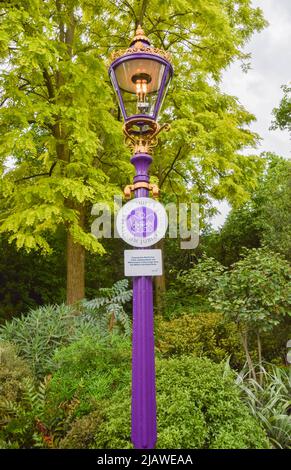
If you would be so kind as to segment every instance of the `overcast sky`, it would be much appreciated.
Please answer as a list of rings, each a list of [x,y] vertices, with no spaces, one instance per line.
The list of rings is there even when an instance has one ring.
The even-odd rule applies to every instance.
[[[251,53],[251,68],[246,74],[242,71],[239,63],[233,63],[225,73],[222,87],[224,91],[239,98],[240,102],[252,113],[256,116],[257,120],[250,128],[259,134],[263,140],[256,152],[271,151],[286,158],[291,158],[291,144],[289,135],[287,131],[270,131],[269,129],[272,119],[272,109],[278,105],[282,97],[281,85],[291,81],[291,0],[252,0],[252,6],[262,8],[265,17],[270,25],[260,33],[255,34],[246,46],[245,51]],[[228,206],[225,202],[218,206],[221,214],[212,219],[212,225],[217,228],[222,225],[228,211]]]

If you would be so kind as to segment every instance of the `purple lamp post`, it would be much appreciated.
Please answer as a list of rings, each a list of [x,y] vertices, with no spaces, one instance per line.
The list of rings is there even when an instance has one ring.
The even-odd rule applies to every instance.
[[[155,198],[159,191],[156,185],[149,184],[148,170],[153,158],[148,153],[157,143],[157,136],[162,129],[168,129],[167,125],[160,127],[156,120],[167,90],[173,71],[169,55],[165,51],[153,48],[139,25],[135,36],[128,49],[113,54],[113,61],[109,68],[109,74],[118,98],[119,104],[124,120],[125,141],[134,152],[131,162],[136,170],[134,184],[126,187],[124,191],[126,197],[130,198],[133,191],[136,198],[149,196],[150,190]],[[132,415],[131,438],[135,448],[144,449],[154,448],[157,439],[155,377],[154,336],[153,325],[153,285],[151,276],[139,276],[133,278],[133,321],[132,354]]]

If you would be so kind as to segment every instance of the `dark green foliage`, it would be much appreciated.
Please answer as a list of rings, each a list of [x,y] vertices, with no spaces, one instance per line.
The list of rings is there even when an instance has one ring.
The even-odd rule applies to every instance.
[[[125,247],[120,239],[110,238],[112,239],[103,239],[102,244],[107,252],[101,257],[90,253],[86,253],[86,271],[85,276],[86,298],[90,299],[95,298],[98,294],[100,287],[111,287],[114,282],[116,282],[124,276],[123,251]]]
[[[264,156],[265,170],[259,180],[257,188],[253,193],[250,200],[238,208],[233,208],[220,232],[211,232],[202,237],[201,244],[208,256],[213,257],[223,264],[228,266],[240,259],[244,248],[256,248],[265,246],[273,251],[281,253],[290,261],[291,255],[291,162],[287,160],[266,152]]]
[[[215,308],[223,313],[226,317],[235,321],[238,325],[242,327],[246,326],[252,330],[259,333],[270,330],[281,322],[283,318],[291,313],[291,269],[290,265],[284,258],[273,252],[267,249],[255,249],[245,251],[244,258],[233,265],[231,270],[222,274],[216,286],[210,294],[212,303]]]
[[[53,237],[51,242],[54,248],[54,252],[49,256],[36,256],[23,250],[17,252],[16,248],[7,242],[6,237],[2,236],[0,238],[0,323],[15,316],[25,312],[32,308],[36,308],[39,305],[55,303],[59,304],[63,302],[65,297],[65,276],[64,239],[64,235],[60,230],[57,236]]]
[[[258,248],[261,244],[262,233],[256,222],[256,213],[249,201],[242,206],[231,211],[228,216],[221,230],[217,232],[212,231],[201,238],[201,244],[207,256],[215,258],[225,266],[229,266],[240,259],[243,248]]]
[[[170,320],[181,316],[185,314],[194,315],[202,312],[203,311],[209,311],[210,305],[207,298],[191,293],[190,289],[187,289],[177,278],[176,286],[173,285],[170,289],[166,291],[165,298],[165,310],[163,316],[163,318]]]
[[[197,257],[197,252],[200,253],[200,245],[194,250],[181,250],[181,238],[170,238],[166,237],[163,241],[163,259],[168,283],[171,287],[176,288],[177,284],[177,274],[183,270],[190,269],[193,263]],[[167,201],[168,194],[163,194],[163,203],[166,204],[170,201]]]
[[[239,392],[234,383],[234,378],[232,374],[223,375],[223,365],[213,364],[209,359],[185,357],[157,360],[157,395],[158,417],[158,448],[269,448],[268,441],[263,431],[250,414],[246,406],[241,403],[239,396]],[[105,414],[106,420],[98,429],[94,446],[98,448],[125,448],[132,447],[129,440],[130,430],[130,390],[126,388],[118,393],[111,402],[106,402]]]
[[[65,299],[66,274],[65,245],[65,233],[60,229],[57,234],[50,236],[50,244],[54,250],[52,254],[45,256],[28,253],[23,250],[17,251],[14,245],[9,244],[4,236],[0,236],[0,324],[6,320],[14,317],[42,305],[53,304],[61,304]],[[97,296],[101,286],[110,286],[124,276],[123,257],[123,246],[118,239],[105,240],[104,245],[107,253],[100,257],[86,252],[86,298],[91,299]]]
[[[175,273],[175,278],[171,283],[169,288],[165,296],[165,309],[164,318],[171,319],[176,318],[186,313],[190,315],[210,310],[210,305],[206,295],[213,287],[217,279],[224,269],[222,265],[213,258],[208,258],[202,254],[194,264],[194,260],[189,261],[189,270],[185,271],[185,263],[184,268]],[[171,279],[173,276],[173,271],[170,275]],[[180,261],[177,262],[179,266]]]
[[[291,316],[287,316],[281,320],[280,324],[274,327],[271,331],[263,333],[261,336],[263,356],[265,361],[280,366],[284,365],[286,362],[286,346],[287,342],[291,337]],[[255,346],[255,342],[253,337],[253,343],[251,337],[251,344],[253,344],[253,349]]]

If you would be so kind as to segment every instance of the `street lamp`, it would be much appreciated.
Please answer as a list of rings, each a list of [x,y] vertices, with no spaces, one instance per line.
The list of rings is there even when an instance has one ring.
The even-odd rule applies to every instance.
[[[113,61],[109,68],[109,75],[117,96],[124,121],[125,142],[134,151],[130,162],[134,165],[136,172],[133,185],[128,185],[124,190],[126,198],[130,198],[133,191],[135,198],[148,197],[151,190],[153,197],[157,197],[159,191],[156,185],[149,184],[148,170],[153,158],[148,154],[157,143],[157,137],[161,130],[170,128],[167,124],[161,126],[156,122],[173,73],[168,52],[152,47],[141,26],[138,26],[135,36],[128,49],[113,53]],[[133,278],[133,324],[132,347],[132,417],[131,438],[135,448],[154,448],[157,436],[156,427],[156,404],[153,317],[153,290],[152,277],[141,275]]]

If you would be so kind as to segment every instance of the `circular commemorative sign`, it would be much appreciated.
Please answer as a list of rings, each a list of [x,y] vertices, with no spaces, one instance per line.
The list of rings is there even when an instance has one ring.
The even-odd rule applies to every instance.
[[[168,218],[165,210],[162,204],[150,198],[144,197],[140,197],[127,202],[119,211],[117,215],[116,224],[117,231],[120,237],[131,246],[138,247],[147,247],[153,245],[163,238],[166,232],[168,224]]]

